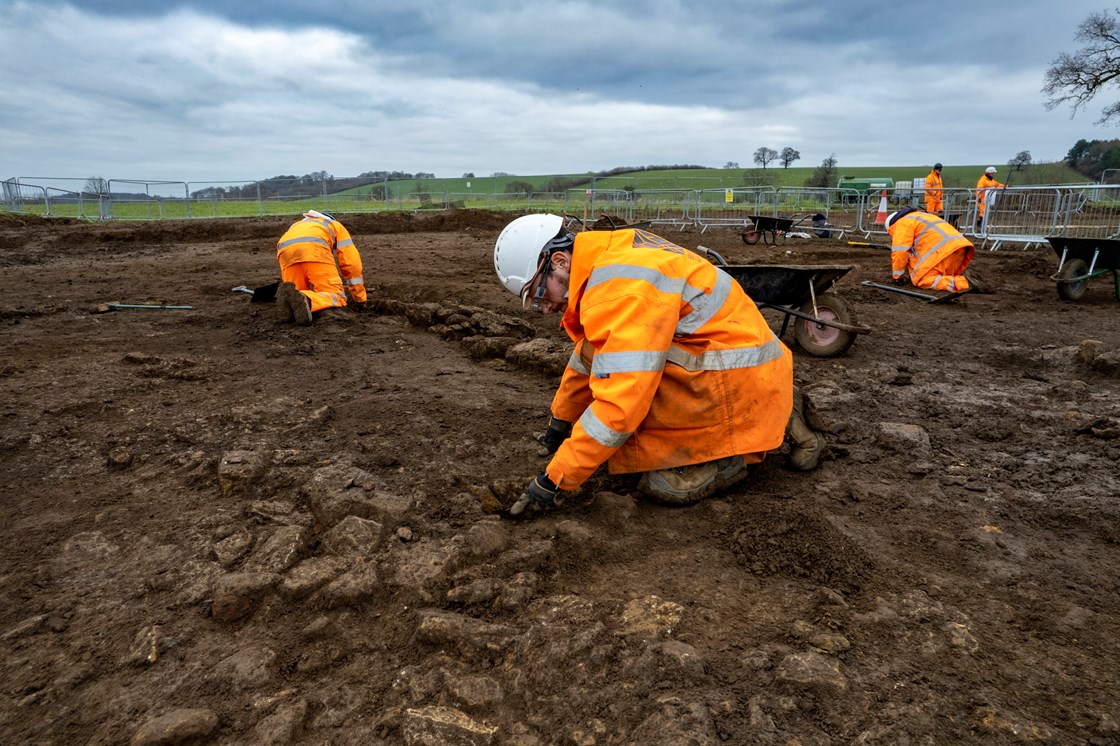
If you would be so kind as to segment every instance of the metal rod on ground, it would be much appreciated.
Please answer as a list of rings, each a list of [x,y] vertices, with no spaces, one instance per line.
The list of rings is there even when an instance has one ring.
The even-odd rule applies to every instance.
[[[885,249],[889,250],[891,247],[888,245],[873,243],[852,241],[848,241],[846,245],[850,246],[865,247],[870,248],[881,249]]]
[[[187,305],[147,305],[129,304],[107,303],[106,306],[111,309],[116,310],[136,309],[143,310],[193,310],[193,306]]]

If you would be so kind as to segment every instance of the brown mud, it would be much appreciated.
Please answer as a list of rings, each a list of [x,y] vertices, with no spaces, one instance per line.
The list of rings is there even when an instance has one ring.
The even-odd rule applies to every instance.
[[[1120,744],[1120,307],[1106,278],[1094,280],[1079,303],[1060,301],[1050,278],[1058,263],[1049,249],[979,251],[974,267],[998,292],[935,306],[859,285],[889,278],[888,253],[821,238],[747,247],[733,230],[658,231],[689,249],[703,243],[738,264],[852,264],[836,288],[871,331],[840,358],[813,358],[794,346],[797,373],[829,432],[830,450],[815,473],[790,472],[777,454],[728,494],[676,510],[634,498],[634,478],[600,474],[552,514],[516,523],[495,515],[543,465],[534,443],[568,350],[556,318],[524,311],[495,281],[492,243],[509,216],[461,211],[345,219],[363,256],[372,310],[329,312],[308,328],[277,324],[270,308],[230,289],[275,281],[274,243],[290,219],[110,224],[0,217],[0,683],[0,741],[6,743],[437,744]],[[109,302],[193,306],[193,310],[92,310]]]

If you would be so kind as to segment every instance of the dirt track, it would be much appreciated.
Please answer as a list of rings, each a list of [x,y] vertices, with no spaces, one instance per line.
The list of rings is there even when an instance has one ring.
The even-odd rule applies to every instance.
[[[460,212],[428,216],[346,219],[364,258],[374,313],[337,312],[306,328],[275,324],[271,309],[229,289],[275,279],[274,243],[290,219],[106,225],[0,218],[0,390],[4,394],[0,440],[0,682],[0,741],[7,743],[108,743],[561,744],[1120,744],[1120,305],[1102,278],[1078,304],[1060,301],[1049,278],[1057,263],[1048,250],[979,252],[975,267],[999,292],[934,306],[859,286],[890,275],[887,253],[825,239],[747,248],[735,233],[660,231],[689,249],[703,243],[740,264],[855,264],[838,288],[871,332],[839,359],[796,355],[796,370],[829,428],[831,451],[816,473],[788,472],[777,456],[731,493],[682,510],[631,500],[632,479],[601,474],[550,516],[514,524],[493,514],[543,465],[530,436],[544,427],[552,390],[567,350],[556,319],[523,311],[494,278],[490,251],[507,216]],[[90,312],[98,303],[193,305],[195,310]]]

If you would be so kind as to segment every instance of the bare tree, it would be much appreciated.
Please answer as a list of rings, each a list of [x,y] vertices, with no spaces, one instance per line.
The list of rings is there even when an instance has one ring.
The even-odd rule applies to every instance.
[[[787,146],[781,152],[779,159],[780,162],[784,168],[788,168],[795,161],[801,158],[801,155],[798,151],[791,147]]]
[[[101,195],[108,193],[108,184],[107,180],[101,177],[91,177],[86,180],[83,190],[84,193],[89,194]]]
[[[729,161],[725,164],[724,169],[729,170],[734,170],[740,168],[739,163],[734,161]]]
[[[1104,11],[1091,14],[1078,28],[1075,40],[1087,44],[1073,54],[1062,53],[1047,71],[1042,92],[1049,96],[1044,108],[1051,110],[1066,102],[1072,103],[1071,117],[1088,104],[1100,90],[1108,85],[1120,85],[1120,19],[1120,8],[1110,14]],[[1106,105],[1097,124],[1103,124],[1120,114],[1120,101]]]
[[[767,147],[760,147],[755,152],[753,158],[755,163],[759,164],[764,170],[768,164],[776,159],[779,155],[777,151]]]

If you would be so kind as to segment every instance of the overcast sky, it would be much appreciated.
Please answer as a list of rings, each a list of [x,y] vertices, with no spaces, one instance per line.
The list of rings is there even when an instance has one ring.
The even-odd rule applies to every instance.
[[[303,4],[284,0],[82,0],[78,2],[0,0],[0,178],[42,176],[189,180],[241,180],[325,171],[339,177],[380,170],[462,175],[576,173],[650,164],[751,165],[757,147],[798,149],[798,166],[814,166],[834,152],[840,165],[1004,164],[1024,149],[1037,161],[1061,160],[1076,140],[1120,137],[1117,127],[1095,125],[1108,92],[1071,120],[1069,107],[1047,112],[1041,92],[1045,71],[1060,53],[1077,51],[1076,28],[1091,13],[1113,5],[1079,0],[912,3],[809,0],[323,0]]]

